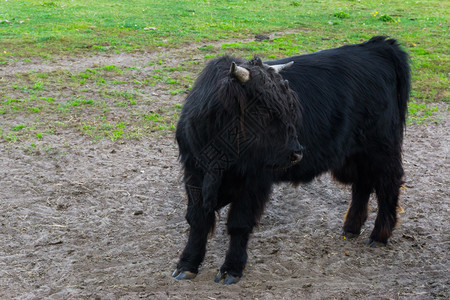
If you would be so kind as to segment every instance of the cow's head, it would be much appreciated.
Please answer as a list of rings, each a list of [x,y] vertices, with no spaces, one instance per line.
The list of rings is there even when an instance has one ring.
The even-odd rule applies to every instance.
[[[293,62],[281,65],[267,66],[258,57],[249,61],[231,61],[228,75],[230,79],[224,90],[220,92],[224,105],[240,116],[240,135],[246,142],[240,143],[249,150],[241,155],[257,161],[265,167],[274,169],[287,168],[296,164],[302,159],[303,149],[298,140],[297,130],[301,116],[301,108],[295,92],[289,87],[289,83],[278,73],[283,69],[290,67]]]

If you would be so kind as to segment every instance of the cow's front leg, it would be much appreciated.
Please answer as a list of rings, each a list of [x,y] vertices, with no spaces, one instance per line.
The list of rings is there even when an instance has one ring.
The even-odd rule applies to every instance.
[[[225,261],[221,267],[215,279],[216,283],[222,280],[225,285],[237,283],[242,276],[247,260],[247,246],[249,237],[263,212],[264,205],[269,197],[271,188],[270,185],[264,186],[252,185],[245,185],[245,187],[251,186],[251,189],[243,191],[242,197],[232,202],[227,223],[228,234],[230,235],[230,241],[229,248],[226,255]]]
[[[214,211],[207,212],[203,209],[202,190],[200,187],[186,186],[188,197],[188,206],[186,215],[186,219],[190,226],[190,229],[188,241],[180,257],[180,259],[172,276],[179,280],[192,279],[197,275],[199,267],[205,257],[208,235],[213,228],[214,227],[215,219]]]

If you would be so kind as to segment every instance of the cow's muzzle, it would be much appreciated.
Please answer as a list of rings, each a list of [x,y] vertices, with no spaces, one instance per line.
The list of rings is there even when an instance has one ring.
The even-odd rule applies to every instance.
[[[302,160],[303,156],[303,152],[299,152],[301,151],[297,152],[292,152],[290,156],[290,162],[291,166],[292,166],[298,163]]]

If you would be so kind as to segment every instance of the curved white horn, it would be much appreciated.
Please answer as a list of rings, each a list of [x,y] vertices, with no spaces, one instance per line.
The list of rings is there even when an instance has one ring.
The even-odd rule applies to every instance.
[[[232,62],[230,70],[230,75],[231,75],[237,78],[239,81],[244,82],[248,81],[250,78],[250,72],[246,69],[242,67],[238,66],[237,66],[235,62]]]
[[[274,70],[277,74],[278,73],[282,70],[290,67],[295,63],[292,61],[284,64],[274,65],[269,66],[269,68]]]

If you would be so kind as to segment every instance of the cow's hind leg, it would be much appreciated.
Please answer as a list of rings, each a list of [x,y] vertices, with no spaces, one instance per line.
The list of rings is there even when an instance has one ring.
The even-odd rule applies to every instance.
[[[231,203],[227,224],[228,233],[230,236],[230,241],[229,248],[226,255],[225,261],[221,267],[215,279],[216,282],[224,281],[222,283],[226,285],[236,283],[241,277],[247,261],[247,246],[249,237],[263,212],[265,202],[268,200],[271,188],[270,184],[265,185],[253,184],[246,184],[244,189],[240,198]]]
[[[359,236],[362,226],[367,218],[368,203],[373,187],[371,175],[368,166],[368,162],[363,155],[355,155],[350,157],[342,167],[333,171],[333,174],[335,178],[344,183],[352,183],[352,196],[350,204],[344,219],[343,233],[346,237],[351,238]]]
[[[188,206],[186,215],[186,219],[190,226],[190,229],[188,241],[182,253],[176,269],[173,273],[172,276],[180,280],[194,278],[198,272],[199,265],[201,264],[205,257],[208,235],[214,227],[215,219],[214,211],[207,212],[203,208],[202,188],[186,184],[186,189],[188,196]]]
[[[345,237],[352,238],[359,236],[362,226],[366,220],[368,215],[367,211],[368,209],[368,203],[372,190],[372,186],[364,177],[355,181],[352,185],[352,198],[351,203],[345,217],[343,229]]]
[[[392,233],[397,221],[397,210],[400,188],[402,184],[403,170],[401,162],[400,154],[395,158],[385,161],[382,168],[375,187],[378,204],[378,212],[374,228],[370,236],[368,243],[371,247],[375,247],[377,243],[387,244],[387,242]]]

